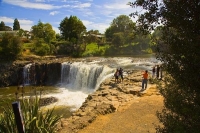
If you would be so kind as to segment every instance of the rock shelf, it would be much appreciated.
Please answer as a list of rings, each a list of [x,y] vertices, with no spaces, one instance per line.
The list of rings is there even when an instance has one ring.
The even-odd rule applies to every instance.
[[[155,84],[150,84],[149,82],[147,90],[140,92],[141,88],[141,84],[142,76],[141,71],[131,71],[124,79],[123,83],[115,83],[114,78],[108,79],[101,84],[98,90],[97,90],[93,93],[89,95],[88,96],[85,101],[82,105],[77,111],[73,113],[71,117],[66,119],[62,119],[60,126],[59,132],[64,133],[75,133],[87,126],[91,123],[100,115],[105,115],[119,110],[124,109],[131,105],[137,99],[144,96],[156,95],[160,95],[157,89]]]

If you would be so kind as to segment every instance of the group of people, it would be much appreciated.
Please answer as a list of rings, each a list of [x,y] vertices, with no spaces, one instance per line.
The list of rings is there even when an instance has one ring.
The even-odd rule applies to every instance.
[[[155,77],[158,79],[162,79],[162,74],[161,65],[155,65],[157,66],[153,66],[152,71],[152,78],[156,78]],[[142,87],[141,91],[148,89],[147,88],[148,76],[148,72],[146,69],[145,72],[141,75],[143,75],[142,83]]]
[[[118,83],[123,82],[123,69],[121,68],[118,69],[117,68],[114,74],[115,79],[115,83]]]
[[[162,79],[162,76],[161,65],[155,65],[154,67],[153,65],[152,72],[152,78]],[[116,69],[115,73],[114,74],[115,79],[115,83],[118,83],[123,82],[123,70],[121,67],[120,69]],[[148,72],[146,69],[142,74],[143,79],[142,80],[142,87],[141,91],[145,90],[147,89],[148,75],[149,77]]]
[[[153,65],[152,72],[152,77],[154,80],[155,76],[157,79],[162,79],[162,72],[161,68],[162,70],[161,65],[155,65],[154,67]]]

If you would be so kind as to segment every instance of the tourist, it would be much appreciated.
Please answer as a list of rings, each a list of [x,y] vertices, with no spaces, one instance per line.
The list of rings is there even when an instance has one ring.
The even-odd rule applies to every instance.
[[[155,76],[155,72],[156,72],[155,66],[153,66],[152,71],[152,78],[156,77]]]
[[[162,80],[163,75],[162,70],[162,68],[163,70],[162,65],[160,65],[160,80]]]
[[[157,65],[156,70],[156,75],[157,79],[159,79],[160,67],[161,66]]]
[[[123,82],[123,69],[121,68],[120,67],[119,72],[120,81]]]
[[[144,90],[148,89],[147,88],[148,75],[148,71],[147,70],[142,74],[143,76],[142,83],[142,87],[141,91]]]
[[[119,83],[119,70],[117,68],[114,75],[115,79],[115,83]]]

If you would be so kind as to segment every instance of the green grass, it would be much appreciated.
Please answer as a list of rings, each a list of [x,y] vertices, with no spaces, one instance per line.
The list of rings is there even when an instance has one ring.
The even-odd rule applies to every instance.
[[[34,46],[34,44],[32,43],[24,43],[23,46],[24,49],[32,49]]]
[[[105,51],[110,47],[107,45],[97,47],[99,46],[95,43],[89,43],[91,44],[87,44],[86,49],[86,50],[83,54],[82,56],[85,56],[83,57],[88,56],[101,56],[105,55]]]

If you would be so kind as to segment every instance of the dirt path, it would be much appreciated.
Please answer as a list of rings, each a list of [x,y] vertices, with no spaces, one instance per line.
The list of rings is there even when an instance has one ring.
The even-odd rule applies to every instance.
[[[98,117],[95,121],[85,128],[79,131],[78,133],[154,133],[156,132],[155,127],[155,125],[161,124],[160,123],[156,115],[156,111],[161,111],[163,107],[163,97],[159,95],[152,95],[150,96],[138,97],[130,106],[126,108],[122,108],[116,112],[106,115],[102,115]]]

